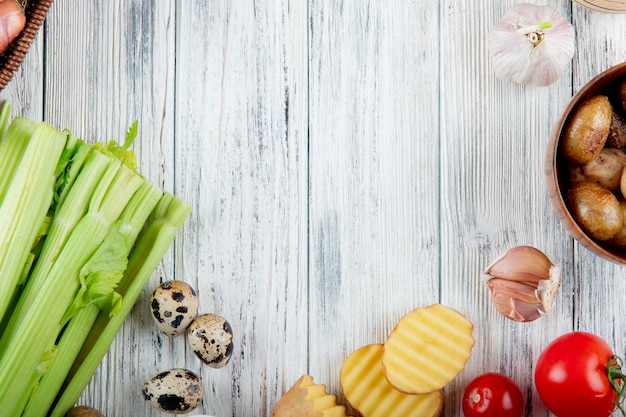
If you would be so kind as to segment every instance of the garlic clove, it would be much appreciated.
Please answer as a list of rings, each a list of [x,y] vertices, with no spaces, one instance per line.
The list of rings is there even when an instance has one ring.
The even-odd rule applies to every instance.
[[[515,321],[525,322],[534,320],[548,313],[552,308],[555,296],[561,282],[561,269],[550,261],[544,253],[537,249],[529,246],[519,246],[511,249],[489,267],[484,274],[485,282],[491,293],[492,301],[497,310],[506,317]]]
[[[554,265],[542,252],[535,248],[530,246],[517,246],[507,251],[507,253],[491,265],[484,273],[490,277],[497,277],[515,281],[530,282],[538,282],[545,279],[551,274],[551,269]]]
[[[538,318],[545,313],[543,305],[537,293],[537,288],[524,282],[514,281],[498,278],[493,278],[486,283],[490,289],[494,305],[498,311],[508,318],[517,321],[530,321]]]

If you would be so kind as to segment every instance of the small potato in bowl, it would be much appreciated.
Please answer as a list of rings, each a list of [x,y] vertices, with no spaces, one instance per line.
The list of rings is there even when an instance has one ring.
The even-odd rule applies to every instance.
[[[617,100],[619,104],[619,105],[624,112],[626,112],[626,77],[620,84],[618,88],[617,94],[618,98]]]
[[[607,137],[606,147],[617,148],[626,148],[626,119],[619,114],[613,107],[612,112],[608,138]]]
[[[622,210],[616,196],[609,190],[595,183],[589,182],[582,182],[571,187],[568,191],[567,196],[568,204],[571,210],[572,215],[580,227],[593,238],[599,241],[607,241],[616,235],[621,229],[623,225],[623,217]]]
[[[626,154],[621,149],[611,148],[604,148],[596,158],[584,165],[571,165],[569,168],[569,176],[571,185],[577,184],[583,182],[593,182],[615,193],[619,191],[623,172],[626,165]]]
[[[586,164],[598,156],[605,145],[608,137],[611,121],[611,104],[607,96],[603,95],[596,95],[580,104],[569,120],[564,131],[562,139],[562,146],[563,156],[571,162],[579,164]]]
[[[608,242],[611,246],[622,249],[626,249],[626,220],[622,227]],[[624,198],[620,198],[619,201],[620,206],[624,219],[626,219],[626,201]]]

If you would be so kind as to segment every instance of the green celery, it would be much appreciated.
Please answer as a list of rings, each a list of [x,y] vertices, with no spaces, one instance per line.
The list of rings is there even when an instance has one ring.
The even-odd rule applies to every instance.
[[[117,291],[123,296],[124,302],[120,311],[112,317],[105,313],[100,313],[83,346],[77,358],[49,417],[63,417],[74,405],[89,382],[143,289],[166,253],[179,230],[190,213],[191,207],[169,193],[165,193],[161,198],[153,213],[147,223],[147,227],[139,237],[137,243],[130,256],[128,266],[123,278],[118,287]]]
[[[0,410],[9,412],[13,415],[37,365],[31,358],[40,358],[50,348],[60,331],[58,327],[49,323],[60,323],[80,285],[78,276],[81,268],[105,238],[111,225],[117,218],[143,180],[136,174],[118,161],[111,161],[90,200],[88,212],[76,225],[51,269],[39,291],[34,302],[26,308],[25,314],[10,333],[5,332],[0,343],[7,350],[0,350]]]
[[[37,125],[36,123],[24,118],[18,117],[12,121],[3,137],[3,139],[0,143],[0,205],[4,201],[7,190],[9,186],[15,177],[15,170],[22,160],[23,156]]]
[[[11,112],[12,107],[10,101],[4,101],[0,110],[0,142],[3,136],[4,135],[8,125],[9,125]]]
[[[68,144],[62,156],[60,163],[55,172],[57,179],[54,205],[54,209],[61,204],[71,188],[72,185],[78,176],[91,153],[91,146],[85,143],[67,131],[68,138],[67,140]]]
[[[67,204],[63,204],[57,207],[55,216],[49,229],[38,259],[6,327],[0,333],[0,337],[6,333],[12,333],[14,328],[19,325],[27,309],[34,303],[49,272],[52,268],[72,231],[88,210],[90,199],[103,176],[105,171],[111,162],[109,158],[97,152],[92,152],[86,160],[80,176],[75,182],[76,186],[71,188],[67,198]],[[3,342],[6,338],[0,338],[0,352],[4,352]]]
[[[55,358],[57,349],[54,345],[50,350],[46,351],[37,366],[35,371],[31,377],[28,383],[27,387],[29,387],[24,391],[30,393],[36,390],[39,384],[39,381],[42,376],[49,371],[51,364]],[[12,415],[21,416],[21,412],[19,411],[24,409],[29,399],[29,395],[22,395],[15,410]]]
[[[111,239],[106,239],[84,268],[92,281],[102,280],[101,266],[106,266],[106,277],[100,282],[92,282],[91,286],[86,284],[89,279],[85,280],[85,291],[76,295],[74,305],[65,313],[71,317],[67,326],[63,331],[56,348],[56,354],[48,369],[46,370],[31,396],[30,390],[24,393],[25,398],[31,397],[21,417],[45,417],[60,389],[76,357],[93,326],[101,310],[114,314],[121,308],[121,304],[113,302],[113,305],[106,305],[117,298],[110,297],[119,281],[118,279],[111,286],[110,275],[118,274],[121,279],[126,268],[129,254],[141,230],[163,193],[157,187],[145,181],[133,196],[108,235]],[[109,260],[111,242],[118,249],[117,259]],[[110,266],[114,261],[121,265],[116,271],[112,271]]]
[[[44,220],[52,200],[54,189],[54,172],[65,144],[65,136],[50,126],[40,123],[35,128],[30,138],[23,137],[20,141],[27,141],[22,157],[12,174],[12,179],[7,186],[0,209],[0,283],[4,293],[0,300],[0,322],[2,322],[28,259],[31,247]],[[7,135],[4,137],[3,144],[15,141]],[[3,160],[10,155],[2,155]]]

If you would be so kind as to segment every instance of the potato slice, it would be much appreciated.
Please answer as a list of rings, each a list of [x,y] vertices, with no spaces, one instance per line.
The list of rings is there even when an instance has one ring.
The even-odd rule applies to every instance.
[[[322,384],[315,384],[311,375],[303,375],[285,395],[278,401],[270,415],[272,417],[347,417],[345,406],[337,404],[335,395],[326,394],[326,386]]]
[[[454,379],[464,368],[469,358],[474,344],[473,333],[473,325],[464,315],[453,309],[437,303],[427,307],[418,308],[401,318],[385,343],[382,362],[385,375],[390,383],[397,389],[408,394],[423,394],[440,390]]]
[[[363,347],[354,352],[345,360],[341,370],[340,379],[342,391],[350,407],[363,417],[388,417],[392,416],[415,417],[435,417],[440,416],[443,408],[443,390],[423,395],[408,395],[397,390],[386,380],[382,366],[383,344],[371,344]]]

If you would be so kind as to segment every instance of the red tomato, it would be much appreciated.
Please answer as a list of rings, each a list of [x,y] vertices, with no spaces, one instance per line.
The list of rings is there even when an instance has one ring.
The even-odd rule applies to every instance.
[[[496,373],[486,373],[474,379],[466,388],[464,393],[462,406],[465,417],[518,417],[522,416],[524,405],[524,398],[520,389],[513,380],[504,375]]]
[[[572,332],[559,337],[549,344],[541,354],[538,360],[535,372],[535,383],[539,396],[548,409],[558,417],[607,417],[613,412],[618,395],[610,380],[607,365],[622,365],[614,355],[610,347],[599,337],[589,333],[581,332]],[[619,378],[617,384],[621,384]]]

